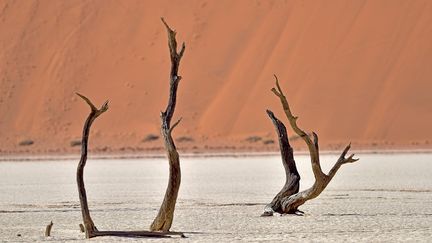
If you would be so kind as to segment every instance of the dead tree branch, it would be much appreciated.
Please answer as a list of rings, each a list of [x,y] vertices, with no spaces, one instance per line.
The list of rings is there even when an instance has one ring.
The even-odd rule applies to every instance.
[[[315,178],[322,176],[323,172],[322,173],[319,157],[317,146],[317,143],[312,142],[312,141],[306,132],[305,132],[297,126],[297,121],[298,117],[294,116],[291,111],[287,100],[279,84],[278,78],[274,74],[276,81],[276,85],[277,91],[274,87],[271,90],[280,100],[286,115],[292,128],[297,135],[302,138],[307,145],[309,150],[311,159],[312,167]]]
[[[98,231],[94,224],[89,211],[86,192],[84,182],[83,174],[87,159],[88,140],[91,126],[95,119],[103,113],[108,110],[108,100],[103,104],[100,109],[97,109],[89,99],[81,94],[77,93],[77,95],[83,99],[90,107],[91,111],[86,120],[84,125],[82,138],[81,157],[78,165],[77,172],[77,182],[79,195],[84,227],[85,228],[86,238],[94,237],[96,232]]]
[[[271,215],[272,211],[286,213],[294,213],[298,212],[298,207],[302,205],[307,201],[316,198],[327,186],[338,170],[343,164],[350,163],[357,161],[359,159],[354,159],[354,153],[347,158],[345,158],[350,148],[350,144],[346,147],[333,167],[328,174],[324,173],[321,168],[319,156],[319,151],[318,138],[317,134],[313,132],[313,142],[304,130],[298,127],[297,122],[298,117],[294,116],[291,111],[289,104],[280,86],[277,76],[274,75],[276,82],[276,88],[272,88],[271,91],[279,98],[287,118],[288,118],[290,125],[294,132],[303,139],[307,146],[310,154],[312,169],[315,179],[313,186],[309,189],[286,196],[280,199],[280,210],[277,211],[272,208],[271,212],[268,206],[266,207],[263,215]],[[283,153],[283,149],[288,151],[284,152],[288,154],[291,148],[287,148],[280,145],[282,154]]]
[[[272,216],[274,212],[283,213],[281,203],[283,199],[292,195],[298,192],[299,188],[300,176],[297,170],[295,161],[293,155],[293,150],[289,143],[288,137],[285,125],[278,119],[275,116],[271,110],[266,110],[268,115],[272,121],[275,127],[278,137],[282,160],[283,165],[285,169],[286,179],[285,185],[281,190],[274,198],[270,204],[268,204],[264,210],[264,213],[260,216]]]
[[[168,35],[168,44],[170,52],[171,65],[170,78],[170,88],[168,104],[165,111],[161,113],[161,132],[164,142],[169,162],[169,180],[163,202],[156,217],[150,227],[150,231],[169,231],[171,227],[174,215],[175,206],[181,181],[181,174],[179,156],[171,134],[174,128],[178,125],[181,120],[180,119],[171,126],[171,121],[175,110],[178,85],[181,79],[178,73],[180,62],[185,50],[185,44],[183,43],[180,51],[177,52],[176,32],[170,28],[162,17],[162,21],[166,28]]]

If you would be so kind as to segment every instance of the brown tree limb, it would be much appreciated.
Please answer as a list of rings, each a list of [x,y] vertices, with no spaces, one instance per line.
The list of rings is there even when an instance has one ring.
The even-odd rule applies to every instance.
[[[282,160],[283,165],[285,169],[286,179],[285,185],[281,190],[274,198],[270,204],[268,204],[264,210],[264,213],[260,216],[272,216],[274,212],[283,213],[281,203],[283,199],[292,195],[298,192],[299,188],[300,176],[297,170],[295,161],[293,155],[293,150],[289,143],[288,137],[285,125],[278,119],[275,116],[271,110],[266,110],[268,115],[272,121],[275,127],[278,137]]]
[[[298,207],[302,205],[307,201],[317,197],[327,186],[336,173],[343,164],[352,163],[359,160],[354,158],[354,153],[346,158],[346,156],[350,148],[350,144],[346,147],[333,167],[328,174],[324,173],[321,168],[319,156],[319,152],[318,137],[316,133],[313,133],[313,142],[304,130],[298,127],[297,122],[298,117],[294,116],[291,111],[289,104],[280,86],[277,76],[274,75],[276,82],[276,88],[272,88],[272,92],[279,98],[285,113],[289,121],[291,127],[297,135],[301,137],[308,147],[311,158],[312,171],[314,172],[315,181],[311,188],[282,198],[280,200],[282,213],[294,213],[298,212]],[[290,150],[281,146],[281,150],[284,149],[289,151]],[[265,214],[268,209],[267,207],[263,214]]]
[[[176,104],[178,84],[181,78],[178,73],[180,62],[185,50],[185,45],[183,42],[181,50],[177,52],[176,32],[170,28],[163,18],[161,19],[166,28],[168,35],[168,44],[170,52],[171,65],[170,78],[170,88],[168,104],[165,111],[161,113],[161,132],[164,142],[169,162],[169,180],[164,199],[157,215],[150,227],[150,231],[161,231],[166,232],[170,230],[173,220],[175,207],[181,180],[181,174],[179,156],[171,134],[174,128],[180,123],[181,119],[180,119],[171,126],[171,122],[174,112]]]
[[[90,215],[87,199],[83,176],[84,172],[84,168],[86,164],[87,158],[88,140],[91,126],[95,119],[103,113],[108,110],[108,100],[103,104],[100,109],[97,109],[89,99],[83,95],[75,93],[80,97],[90,106],[91,111],[86,120],[84,125],[82,138],[81,157],[77,169],[77,182],[80,202],[83,220],[83,224],[85,229],[86,238],[94,237],[94,234],[98,231]]]
[[[352,154],[347,158],[345,158],[345,157],[349,150],[351,146],[351,144],[350,144],[346,146],[346,147],[335,164],[329,172],[327,176],[329,180],[333,178],[336,173],[342,165],[348,163],[352,163],[358,161],[358,159],[354,159],[354,154]]]
[[[315,145],[307,134],[307,133],[298,127],[297,122],[298,117],[293,115],[291,111],[287,100],[279,84],[278,77],[274,75],[276,82],[277,91],[274,87],[271,90],[280,100],[286,115],[292,128],[297,135],[302,138],[307,145],[310,153],[311,160],[313,172],[316,179],[324,174],[322,171],[320,163],[319,156],[316,143]]]

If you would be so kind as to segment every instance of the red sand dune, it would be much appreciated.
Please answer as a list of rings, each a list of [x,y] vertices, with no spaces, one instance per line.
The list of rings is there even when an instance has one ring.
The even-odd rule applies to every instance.
[[[270,91],[274,84],[273,73],[278,75],[295,114],[299,116],[299,123],[304,129],[316,131],[327,148],[352,141],[360,146],[419,146],[429,147],[432,142],[432,23],[432,0],[347,1],[255,1],[249,0],[201,1],[15,1],[2,0],[0,6],[0,153],[25,152],[66,152],[71,150],[70,141],[80,138],[83,123],[88,113],[88,106],[73,94],[77,91],[89,96],[96,104],[102,104],[105,99],[110,99],[110,110],[95,121],[91,139],[92,146],[116,150],[154,148],[162,146],[161,142],[141,143],[146,134],[159,134],[159,113],[167,103],[169,62],[166,32],[159,18],[163,15],[170,25],[178,31],[178,39],[186,41],[187,49],[179,70],[183,78],[180,84],[178,102],[175,117],[184,117],[175,132],[175,137],[186,136],[193,137],[195,149],[212,148],[207,144],[223,149],[228,145],[249,149],[262,146],[261,142],[251,145],[241,141],[250,136],[274,138],[274,128],[264,112],[269,107],[282,119],[283,113],[277,99]],[[18,146],[19,142],[28,139],[35,141],[32,146]]]

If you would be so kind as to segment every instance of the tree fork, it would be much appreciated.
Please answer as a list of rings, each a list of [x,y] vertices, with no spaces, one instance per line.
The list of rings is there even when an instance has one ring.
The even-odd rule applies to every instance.
[[[87,196],[85,188],[83,176],[84,172],[84,168],[86,164],[87,158],[88,140],[91,126],[95,119],[103,113],[108,110],[108,100],[103,104],[100,109],[97,109],[90,100],[86,97],[78,93],[75,93],[80,97],[91,107],[91,111],[86,120],[84,125],[82,138],[81,157],[77,169],[77,182],[80,202],[84,228],[85,230],[86,238],[93,238],[98,231],[90,215],[89,209],[88,207]]]
[[[302,205],[307,201],[316,198],[327,186],[339,169],[343,164],[356,162],[359,159],[354,159],[354,153],[347,157],[346,156],[352,144],[347,145],[343,151],[335,164],[328,174],[324,173],[321,168],[319,154],[318,135],[313,132],[313,141],[307,133],[297,126],[297,121],[298,117],[294,116],[291,111],[289,104],[279,84],[278,78],[275,74],[276,88],[272,88],[271,90],[280,100],[286,116],[289,121],[291,127],[296,134],[303,139],[307,146],[310,154],[312,169],[315,179],[315,181],[311,188],[289,195],[289,193],[280,199],[280,208],[276,207],[274,208],[279,210],[274,210],[273,207],[266,206],[264,210],[263,216],[269,216],[273,214],[273,211],[285,214],[299,212],[298,207]],[[291,147],[282,146],[282,141],[280,140],[281,154],[287,153],[292,155],[292,151]],[[271,115],[269,115],[275,124],[284,124],[275,122]],[[294,159],[292,162],[295,164]],[[287,150],[284,152],[281,150]]]
[[[171,228],[174,215],[175,206],[181,181],[181,174],[179,156],[171,134],[173,130],[180,122],[181,118],[171,126],[171,121],[175,110],[177,95],[177,90],[181,77],[178,73],[180,62],[185,50],[185,42],[178,53],[177,49],[176,32],[170,28],[163,18],[161,19],[166,28],[168,35],[168,44],[170,52],[171,67],[170,76],[170,87],[168,104],[165,111],[161,113],[161,133],[163,138],[166,151],[169,162],[169,180],[164,199],[157,215],[150,227],[150,231],[160,231],[167,232]]]

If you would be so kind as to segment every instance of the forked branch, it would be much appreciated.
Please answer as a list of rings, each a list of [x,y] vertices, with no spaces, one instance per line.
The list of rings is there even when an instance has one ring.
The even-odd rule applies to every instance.
[[[97,109],[95,105],[86,97],[83,94],[75,93],[80,97],[90,106],[91,111],[86,120],[84,125],[82,138],[81,157],[77,169],[77,182],[80,202],[84,228],[86,234],[86,238],[94,237],[96,232],[98,232],[90,215],[89,209],[88,207],[87,196],[85,188],[83,175],[84,173],[84,168],[86,164],[87,158],[88,140],[91,126],[93,122],[97,117],[103,113],[108,110],[108,100],[103,104],[100,109]]]
[[[339,169],[343,164],[355,162],[359,160],[354,158],[354,154],[347,157],[346,156],[350,148],[350,144],[346,147],[333,167],[327,175],[322,171],[320,163],[318,137],[316,133],[312,133],[313,137],[313,141],[307,134],[305,131],[298,127],[297,122],[298,117],[294,116],[291,111],[289,104],[280,86],[279,81],[276,75],[274,75],[276,82],[276,88],[272,88],[271,91],[279,98],[285,113],[289,121],[291,127],[297,135],[301,137],[306,144],[310,153],[312,169],[315,178],[315,182],[311,188],[300,192],[284,194],[282,198],[278,198],[279,194],[274,198],[279,201],[280,205],[272,203],[266,206],[263,216],[271,215],[275,212],[284,213],[294,213],[298,212],[298,207],[305,203],[307,201],[317,197],[326,187]],[[280,146],[282,154],[287,153],[292,153],[292,149],[282,145],[285,142],[279,139]],[[268,111],[269,116],[273,121],[275,125],[280,127],[284,125],[274,117],[271,112]],[[296,178],[295,174],[290,177]],[[291,162],[295,165],[294,160]],[[277,130],[279,135],[281,133]],[[287,175],[287,182],[288,180],[288,173]],[[275,207],[272,205],[278,205]]]
[[[351,144],[350,144],[346,146],[339,158],[335,164],[329,172],[327,176],[329,180],[332,179],[340,167],[344,164],[348,163],[352,163],[357,161],[360,159],[353,158],[354,156],[354,154],[352,154],[346,158],[346,156],[351,146]]]

